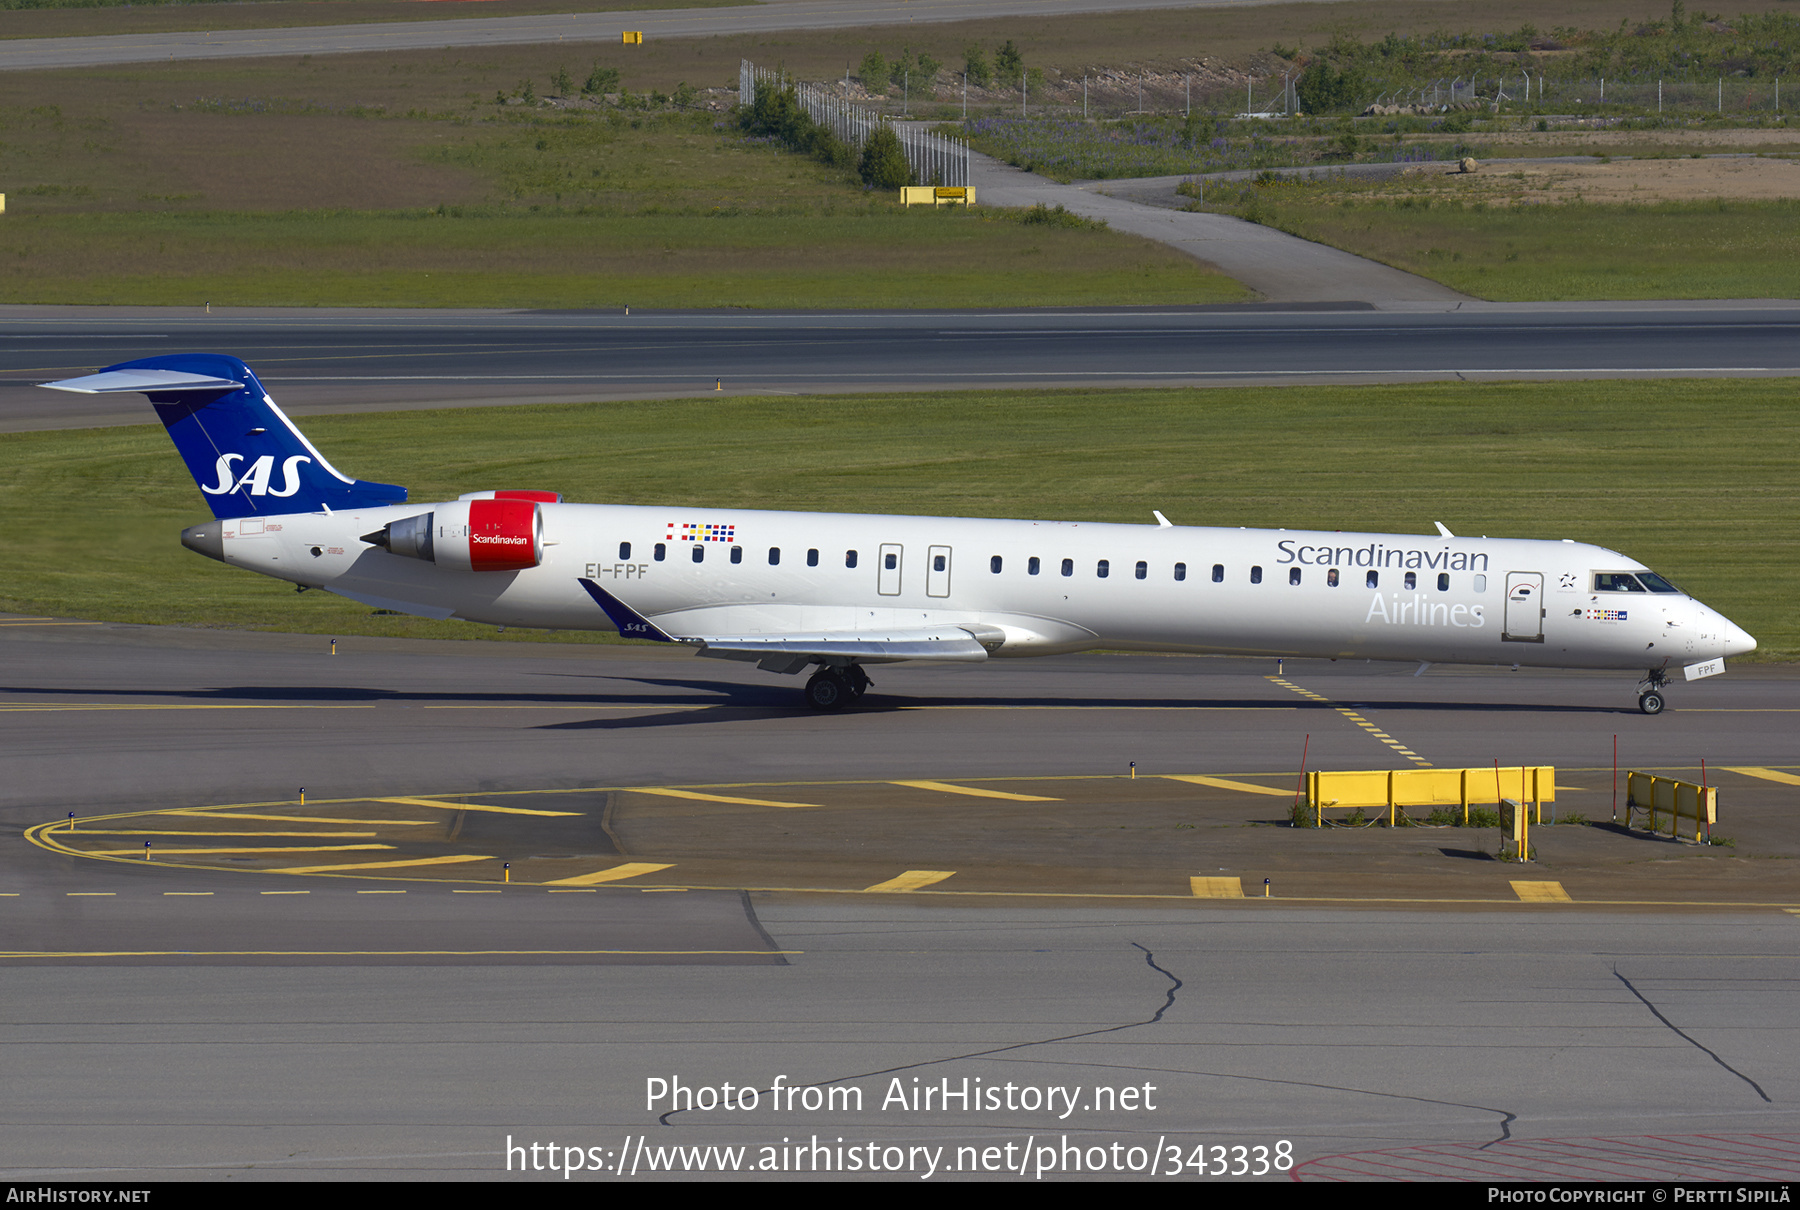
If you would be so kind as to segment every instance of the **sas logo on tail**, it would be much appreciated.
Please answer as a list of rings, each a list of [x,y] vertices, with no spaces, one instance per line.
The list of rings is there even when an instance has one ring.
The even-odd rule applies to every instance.
[[[282,462],[282,485],[272,490],[268,483],[274,464],[274,455],[262,455],[239,477],[234,477],[235,473],[231,464],[243,460],[245,455],[229,453],[219,456],[216,466],[217,483],[213,486],[201,485],[203,492],[212,495],[223,495],[247,489],[252,496],[292,497],[302,486],[296,469],[299,464],[311,462],[311,458],[304,456],[291,456]]]

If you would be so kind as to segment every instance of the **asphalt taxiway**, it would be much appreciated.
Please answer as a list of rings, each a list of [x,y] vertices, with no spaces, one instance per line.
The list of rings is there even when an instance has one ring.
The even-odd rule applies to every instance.
[[[1792,803],[1800,773],[1800,674],[1756,665],[1676,689],[1664,716],[1636,714],[1629,677],[1346,664],[1107,656],[884,670],[864,706],[826,717],[797,710],[788,680],[639,647],[348,640],[186,631],[15,618],[0,623],[6,781],[0,788],[0,918],[6,921],[9,1177],[490,1177],[506,1174],[506,1140],[581,1145],[599,1166],[683,1164],[664,1145],[779,1147],[784,1138],[975,1151],[1054,1140],[1138,1149],[1286,1145],[1299,1176],[1392,1175],[1430,1154],[1475,1178],[1582,1157],[1600,1175],[1765,1174],[1800,1137],[1793,987],[1800,942]],[[1301,830],[1283,826],[1303,747],[1310,767],[1383,767],[1396,759],[1387,740],[1434,764],[1555,763],[1559,811],[1590,823],[1539,828],[1536,864],[1499,863],[1491,829]],[[1609,826],[1613,736],[1621,765],[1706,776],[1721,789],[1720,846],[1695,846]],[[885,1106],[895,1081],[1079,1088],[1076,1111]],[[693,1086],[754,1085],[760,1108],[669,1113],[646,1090],[675,1076]],[[793,1084],[862,1089],[863,1104],[774,1111],[766,1093]],[[1149,1084],[1156,1109],[1117,1104],[1118,1089]]]
[[[1800,304],[1769,301],[1736,303],[1476,304],[1378,311],[1361,302],[1326,307],[1141,308],[930,312],[687,312],[371,311],[315,309],[0,307],[0,431],[146,423],[151,415],[140,399],[43,391],[35,385],[127,360],[175,352],[226,352],[244,359],[290,414],[731,394],[1135,386],[1139,387],[1625,377],[1791,376],[1799,373]]]

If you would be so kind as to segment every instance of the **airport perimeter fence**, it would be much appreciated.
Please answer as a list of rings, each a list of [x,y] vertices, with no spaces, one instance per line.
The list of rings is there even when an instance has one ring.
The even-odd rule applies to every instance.
[[[1530,73],[1517,73],[1509,76],[1493,75],[1414,82],[1385,89],[1375,95],[1368,105],[1434,112],[1459,109],[1473,112],[1580,117],[1597,117],[1658,114],[1693,117],[1709,114],[1775,116],[1792,107],[1792,93],[1784,102],[1781,78],[1720,77],[1699,79],[1639,76],[1562,78]]]
[[[964,188],[970,184],[969,146],[965,141],[932,133],[916,126],[899,123],[875,108],[859,105],[834,94],[823,86],[795,81],[778,71],[759,67],[744,59],[740,65],[740,105],[752,105],[758,83],[782,89],[792,88],[802,109],[816,122],[829,128],[836,137],[856,151],[859,156],[868,139],[885,125],[897,136],[915,180],[922,184]]]

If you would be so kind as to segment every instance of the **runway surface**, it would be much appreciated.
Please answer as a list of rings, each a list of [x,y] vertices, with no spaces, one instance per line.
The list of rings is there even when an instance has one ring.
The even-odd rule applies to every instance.
[[[826,717],[797,711],[792,680],[641,648],[353,640],[204,632],[12,618],[0,623],[6,778],[0,801],[0,919],[7,921],[8,1178],[497,1177],[570,1144],[603,1169],[742,1163],[725,1146],[790,1170],[859,1153],[898,1180],[992,1166],[1013,1173],[1158,1161],[1162,1175],[1200,1176],[1217,1146],[1266,1149],[1267,1179],[1418,1174],[1426,1161],[1460,1180],[1520,1173],[1750,1179],[1792,1173],[1800,1067],[1792,1047],[1800,895],[1791,807],[1800,777],[1800,674],[1757,666],[1675,689],[1667,714],[1638,716],[1628,677],[1295,662],[1110,656],[884,670],[865,707]],[[1394,760],[1379,731],[1435,764],[1556,763],[1559,809],[1601,824],[1539,828],[1540,861],[1522,871],[1493,860],[1491,829],[1309,831],[1280,827],[1304,743],[1310,767],[1385,767]],[[1724,846],[1698,847],[1607,827],[1613,735],[1624,767],[1659,767],[1721,786]],[[759,1107],[670,1112],[650,1081],[758,1089]],[[22,838],[75,812],[83,857]],[[357,872],[332,866],[454,853],[483,861]],[[917,1099],[967,1081],[1002,1098],[994,1107]],[[782,1107],[775,1088],[836,1087],[837,1102]],[[1560,884],[1569,902],[1528,901],[1518,882]],[[1255,896],[1269,877],[1273,898],[1213,899],[1223,878]],[[223,853],[232,847],[315,847],[310,854]],[[603,882],[567,881],[628,866],[654,867]]]
[[[389,409],[730,394],[947,389],[1402,382],[1456,379],[1792,375],[1800,372],[1800,303],[1473,305],[1450,310],[1154,309],[788,313],[736,312],[416,312],[251,309],[214,312],[149,308],[0,308],[0,431],[147,422],[142,401],[42,391],[33,385],[124,360],[180,351],[230,352],[250,363],[286,411],[297,414]]]

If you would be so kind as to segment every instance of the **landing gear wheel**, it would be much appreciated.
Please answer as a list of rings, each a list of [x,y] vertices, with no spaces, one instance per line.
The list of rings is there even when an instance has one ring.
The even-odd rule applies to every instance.
[[[808,706],[819,711],[832,711],[842,708],[854,695],[848,682],[834,669],[826,668],[815,674],[806,684],[804,692]]]
[[[1653,691],[1649,691],[1640,695],[1638,705],[1641,712],[1646,715],[1655,715],[1661,713],[1666,703],[1661,693]]]
[[[844,669],[842,674],[851,695],[853,701],[860,699],[872,684],[871,680],[863,669],[858,665],[853,664]]]

